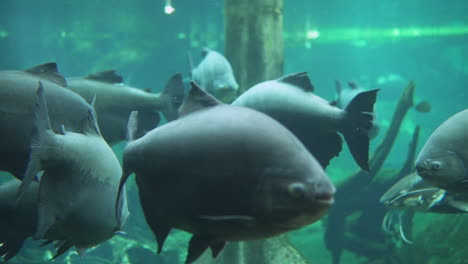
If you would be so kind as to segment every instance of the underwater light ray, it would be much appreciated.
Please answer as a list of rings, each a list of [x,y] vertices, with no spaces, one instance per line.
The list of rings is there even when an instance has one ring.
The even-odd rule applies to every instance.
[[[400,28],[396,27],[392,28],[368,28],[364,29],[356,27],[354,28],[332,28],[320,30],[314,29],[306,30],[305,34],[298,35],[307,40],[313,40],[317,42],[341,42],[361,40],[372,40],[395,39],[409,38],[430,37],[461,36],[468,35],[468,26],[460,25],[462,26],[421,27],[406,27]]]

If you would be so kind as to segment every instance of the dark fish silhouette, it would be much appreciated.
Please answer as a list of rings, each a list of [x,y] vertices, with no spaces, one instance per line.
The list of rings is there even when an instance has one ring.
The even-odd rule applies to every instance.
[[[209,247],[215,257],[228,241],[261,239],[292,230],[317,221],[332,204],[335,188],[319,164],[294,135],[273,119],[259,112],[246,108],[222,104],[192,82],[191,91],[179,110],[180,115],[179,119],[154,129],[144,136],[129,143],[124,152],[124,171],[121,186],[133,171],[136,175],[136,180],[139,190],[140,199],[146,219],[156,237],[158,244],[158,253],[162,250],[164,241],[172,228],[182,229],[193,234],[189,244],[186,263],[191,263]],[[136,130],[133,114],[129,122],[129,136]]]
[[[426,181],[435,186],[446,190],[455,192],[468,193],[468,108],[454,115],[440,125],[431,135],[422,148],[416,161],[416,165],[417,173]]]
[[[41,81],[46,92],[50,115],[51,128],[56,132],[60,131],[60,126],[63,124],[68,130],[76,132],[81,131],[83,121],[87,119],[88,113],[92,108],[82,97],[62,86],[67,84],[65,80],[57,71],[57,65],[54,63],[47,63],[22,71],[0,71],[0,170],[9,172],[19,179],[22,178],[29,158],[31,137],[31,133],[33,129],[35,93],[37,89],[39,80]]]
[[[0,185],[0,210],[1,214],[0,221],[0,263],[5,262],[14,257],[21,250],[24,240],[33,235],[36,229],[37,223],[38,185],[37,181],[32,183],[27,193],[26,192],[20,202],[16,205],[16,194],[21,183],[18,179],[13,179]]]
[[[313,93],[314,88],[305,72],[287,75],[276,80],[262,82],[249,89],[234,101],[233,105],[249,107],[267,114],[281,123],[297,136],[320,163],[323,167],[327,166],[332,158],[338,155],[341,150],[342,141],[337,131],[343,135],[356,162],[364,170],[369,170],[368,165],[369,141],[368,131],[372,128],[372,113],[378,90],[372,90],[360,93],[354,97],[343,111]]]
[[[430,103],[426,101],[423,101],[419,103],[415,106],[415,109],[419,112],[423,113],[427,113],[431,111],[432,109],[432,107]]]
[[[109,144],[113,144],[125,139],[127,123],[127,121],[131,111],[139,111],[139,134],[143,134],[157,126],[160,120],[159,111],[163,113],[166,119],[170,121],[177,118],[177,110],[182,102],[184,94],[184,88],[181,74],[176,74],[170,78],[163,92],[159,94],[154,94],[132,87],[121,84],[123,79],[121,76],[116,74],[114,70],[109,70],[82,77],[67,78],[68,88],[77,93],[90,102],[96,97],[96,111],[99,118],[98,123],[104,138]]]
[[[112,150],[102,137],[98,128],[94,111],[90,110],[84,124],[82,133],[69,132],[62,128],[61,134],[56,134],[51,130],[44,88],[40,85],[37,90],[36,105],[36,114],[32,136],[31,157],[22,183],[18,192],[20,202],[39,171],[44,171],[40,180],[37,230],[34,236],[36,239],[59,240],[56,257],[67,251],[70,247],[75,246],[79,252],[105,241],[110,238],[120,229],[128,214],[125,191],[120,196],[115,209],[118,186],[122,171],[118,161]],[[115,218],[115,210],[119,211],[119,219]]]

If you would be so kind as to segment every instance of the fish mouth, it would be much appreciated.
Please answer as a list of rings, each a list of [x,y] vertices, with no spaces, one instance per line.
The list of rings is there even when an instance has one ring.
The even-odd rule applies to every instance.
[[[318,201],[316,202],[322,205],[327,205],[329,206],[334,204],[334,195],[330,193],[326,194],[322,194],[315,197],[317,198],[314,200]]]

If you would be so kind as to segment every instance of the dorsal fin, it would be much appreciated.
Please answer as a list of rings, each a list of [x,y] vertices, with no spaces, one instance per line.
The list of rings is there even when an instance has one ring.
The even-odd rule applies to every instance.
[[[348,86],[352,89],[358,89],[359,87],[360,86],[356,83],[358,82],[352,81],[348,81]]]
[[[339,80],[335,80],[335,88],[338,95],[339,96],[341,94],[342,90],[342,86],[340,81]]]
[[[201,88],[195,82],[191,81],[191,88],[188,95],[182,104],[179,109],[179,117],[181,117],[201,109],[218,105],[223,104],[221,102]]]
[[[307,73],[305,72],[298,72],[300,73],[295,73],[286,75],[277,79],[277,81],[293,85],[303,89],[304,91],[308,92],[312,92],[314,91],[314,87],[309,78]]]
[[[117,71],[115,70],[105,70],[107,71],[103,71],[91,74],[86,76],[85,79],[91,80],[108,83],[114,84],[115,83],[122,83],[123,81],[123,77],[115,72]]]
[[[84,134],[95,134],[101,136],[101,133],[97,122],[97,118],[96,113],[94,109],[89,109],[87,118],[83,121],[82,130]]]
[[[62,86],[66,87],[67,85],[65,78],[59,73],[58,72],[57,64],[54,62],[49,62],[24,70],[24,71],[32,74],[49,81],[53,82]]]
[[[133,141],[136,139],[137,139],[138,123],[138,111],[132,111],[129,117],[129,119],[127,125],[127,133],[126,138],[128,142]]]
[[[206,47],[204,47],[201,52],[201,54],[203,58],[206,57],[209,52],[211,52],[211,49],[210,49]]]

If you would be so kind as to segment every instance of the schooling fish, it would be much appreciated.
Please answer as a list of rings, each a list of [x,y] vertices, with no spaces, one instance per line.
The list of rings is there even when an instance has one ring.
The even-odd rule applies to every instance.
[[[233,71],[231,66],[227,59],[220,53],[205,47],[202,51],[203,59],[196,68],[192,69],[192,80],[198,84],[216,97],[222,97],[227,94],[237,92],[239,87],[235,79]]]
[[[461,193],[468,193],[468,108],[454,115],[444,122],[433,132],[421,150],[416,161],[416,165],[417,173],[426,181],[435,186],[449,191]]]
[[[105,241],[110,238],[120,229],[128,214],[125,191],[121,194],[116,206],[116,198],[122,171],[118,161],[112,150],[103,139],[98,128],[94,111],[89,111],[82,133],[68,132],[62,127],[61,134],[56,134],[51,130],[44,89],[41,84],[37,90],[35,109],[36,114],[32,138],[31,157],[21,186],[18,191],[19,201],[23,201],[23,196],[39,171],[44,171],[40,180],[37,230],[33,238],[59,241],[57,253],[54,258],[67,251],[70,247],[75,246],[79,252]],[[116,220],[115,215],[116,210],[120,212],[120,218]]]
[[[47,93],[47,98],[50,115],[51,126],[52,130],[58,132],[62,124],[69,130],[74,132],[81,131],[83,120],[87,120],[88,112],[93,109],[81,96],[63,87],[66,83],[65,79],[57,72],[57,65],[54,63],[47,63],[22,71],[0,71],[0,170],[9,172],[19,179],[22,179],[30,154],[31,133],[33,129],[35,93],[37,89],[38,81],[42,82],[44,89]]]
[[[40,185],[36,182],[33,182],[27,192],[18,204],[15,203],[18,189],[21,183],[18,179],[13,179],[0,185],[0,210],[1,214],[0,219],[0,263],[5,262],[14,257],[21,250],[24,240],[33,235],[36,229],[37,223],[38,186]]]
[[[123,79],[112,70],[92,74],[84,77],[77,77],[67,78],[68,88],[77,93],[90,102],[96,97],[96,111],[99,118],[98,123],[104,138],[109,144],[113,144],[125,139],[126,127],[128,118],[131,112],[135,110],[140,113],[139,118],[140,128],[139,134],[143,134],[157,126],[160,120],[159,111],[163,113],[167,120],[171,121],[177,118],[177,110],[182,102],[184,94],[184,88],[181,74],[176,74],[171,77],[162,93],[158,94],[149,93],[140,89],[121,84]]]
[[[144,136],[128,143],[123,156],[124,171],[121,186],[132,172],[135,173],[141,202],[146,219],[156,237],[158,244],[158,254],[162,250],[164,241],[173,227],[193,234],[189,243],[186,263],[194,262],[209,246],[215,258],[228,241],[263,239],[302,227],[318,220],[332,204],[335,188],[319,164],[296,137],[278,122],[259,112],[247,108],[223,104],[207,93],[192,82],[192,89],[179,110],[180,115],[179,119],[159,127],[149,132]],[[133,114],[129,122],[129,134],[136,130]]]
[[[364,170],[368,170],[369,137],[368,133],[372,126],[372,113],[378,90],[372,90],[359,93],[349,103],[343,111],[313,93],[314,89],[306,72],[287,75],[278,79],[260,83],[249,89],[234,101],[233,105],[248,107],[267,114],[281,123],[297,136],[324,168],[329,164],[330,159],[338,155],[341,150],[342,141],[337,131],[343,135],[356,162]]]

